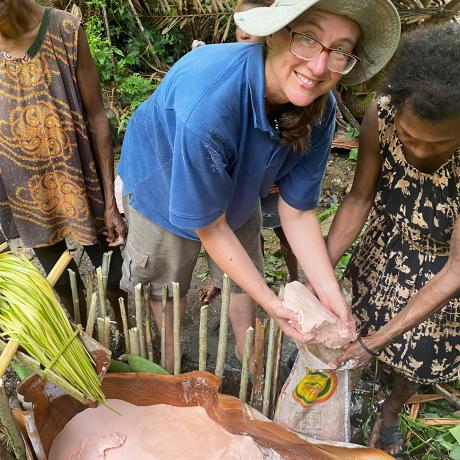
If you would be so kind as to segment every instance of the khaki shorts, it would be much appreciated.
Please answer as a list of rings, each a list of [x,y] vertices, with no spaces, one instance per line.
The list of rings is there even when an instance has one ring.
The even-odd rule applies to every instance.
[[[122,269],[122,278],[119,286],[125,291],[132,292],[135,285],[139,283],[143,284],[150,283],[152,300],[160,300],[164,283],[168,285],[169,297],[172,297],[171,281],[180,283],[180,291],[181,297],[185,295],[190,287],[193,271],[201,249],[200,241],[190,240],[176,235],[156,224],[131,206],[130,207],[125,199],[124,206],[127,211],[129,228]],[[259,206],[253,216],[239,229],[235,233],[242,245],[261,274],[263,273],[263,262],[260,233],[261,229],[261,212]],[[216,286],[222,289],[222,270],[207,256],[210,274]],[[231,291],[237,293],[244,292],[239,286],[232,284]]]

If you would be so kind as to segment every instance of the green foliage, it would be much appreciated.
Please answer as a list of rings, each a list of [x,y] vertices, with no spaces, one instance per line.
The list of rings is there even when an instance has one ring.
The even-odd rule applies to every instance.
[[[355,138],[359,136],[359,130],[351,125],[349,124],[347,124],[347,131],[345,135],[348,138]]]
[[[429,426],[423,423],[423,418],[432,418],[455,417],[447,401],[443,400],[429,402],[423,404],[418,419],[411,419],[407,413],[401,414],[401,430],[405,434],[412,432],[406,451],[411,457],[414,456],[423,460],[431,460],[443,458],[456,460],[460,460],[460,426],[451,426],[447,425],[435,426]]]
[[[358,152],[358,148],[354,148],[350,150],[348,156],[348,160],[352,162],[356,162],[357,160]]]
[[[25,379],[35,372],[34,371],[34,370],[27,366],[16,364],[14,364],[14,363],[10,365],[21,381]]]
[[[127,2],[121,2],[113,0],[85,0],[85,9],[87,18],[84,24],[91,52],[99,71],[101,81],[108,105],[111,121],[119,135],[123,132],[134,110],[147,98],[153,93],[157,86],[160,75],[159,70],[165,69],[174,62],[189,48],[184,42],[184,35],[178,26],[171,29],[168,33],[164,34],[159,31],[149,22],[143,21],[142,30],[138,23],[139,19],[134,15]],[[108,36],[102,13],[105,7],[109,24],[110,40]]]
[[[265,252],[264,263],[265,280],[268,286],[275,287],[286,283],[288,278],[288,271],[285,265],[284,259],[282,255],[281,250],[278,250],[273,253],[269,253]]]
[[[127,357],[128,364],[122,361],[116,360],[112,360],[109,368],[109,372],[131,372],[152,373],[165,375],[169,375],[167,371],[157,364],[149,360],[139,356],[129,354]]]

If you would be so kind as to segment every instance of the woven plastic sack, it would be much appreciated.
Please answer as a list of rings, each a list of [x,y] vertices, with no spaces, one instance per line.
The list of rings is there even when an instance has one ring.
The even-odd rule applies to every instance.
[[[351,429],[350,420],[351,393],[360,376],[360,371],[347,369],[335,371],[328,368],[328,363],[341,354],[343,350],[334,350],[321,345],[301,345],[294,366],[280,393],[275,414],[274,421],[291,430],[319,440],[349,442]]]

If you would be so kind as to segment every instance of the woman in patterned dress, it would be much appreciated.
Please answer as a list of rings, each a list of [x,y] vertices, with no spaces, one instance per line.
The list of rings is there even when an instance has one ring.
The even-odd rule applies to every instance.
[[[457,294],[460,287],[460,222],[456,222],[460,209],[460,24],[453,23],[420,30],[408,35],[402,43],[381,98],[370,107],[363,121],[360,138],[360,153],[352,189],[342,203],[334,220],[328,238],[328,251],[334,265],[359,234],[367,219],[367,226],[346,272],[353,286],[353,311],[362,335],[332,365],[339,366],[353,357],[360,366],[366,364],[373,353],[395,371],[395,377],[391,395],[383,404],[380,444],[390,455],[401,456],[403,446],[398,417],[399,412],[418,384],[453,381],[458,378],[460,349],[460,299]]]
[[[2,228],[8,238],[20,236],[25,246],[33,248],[47,273],[66,248],[65,238],[70,237],[86,247],[88,255],[96,265],[100,265],[103,252],[123,242],[126,230],[125,224],[116,207],[113,184],[113,152],[109,122],[103,106],[96,67],[91,57],[86,37],[78,19],[65,12],[40,6],[29,0],[0,0],[0,220]],[[112,262],[111,278],[108,282],[108,295],[113,297],[112,302],[120,296],[121,258],[119,249],[114,247]],[[67,276],[62,278],[55,287],[71,313],[71,294]],[[83,284],[78,275],[81,294]],[[79,273],[74,262],[72,269]],[[82,308],[83,321],[86,308]]]

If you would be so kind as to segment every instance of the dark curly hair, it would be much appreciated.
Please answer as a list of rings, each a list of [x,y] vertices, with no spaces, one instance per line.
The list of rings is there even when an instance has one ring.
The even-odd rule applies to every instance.
[[[404,106],[409,105],[415,114],[422,118],[433,121],[439,121],[454,117],[460,114],[460,23],[451,22],[435,26],[429,26],[404,35],[381,93],[391,96],[391,101],[397,111],[401,110]]]

